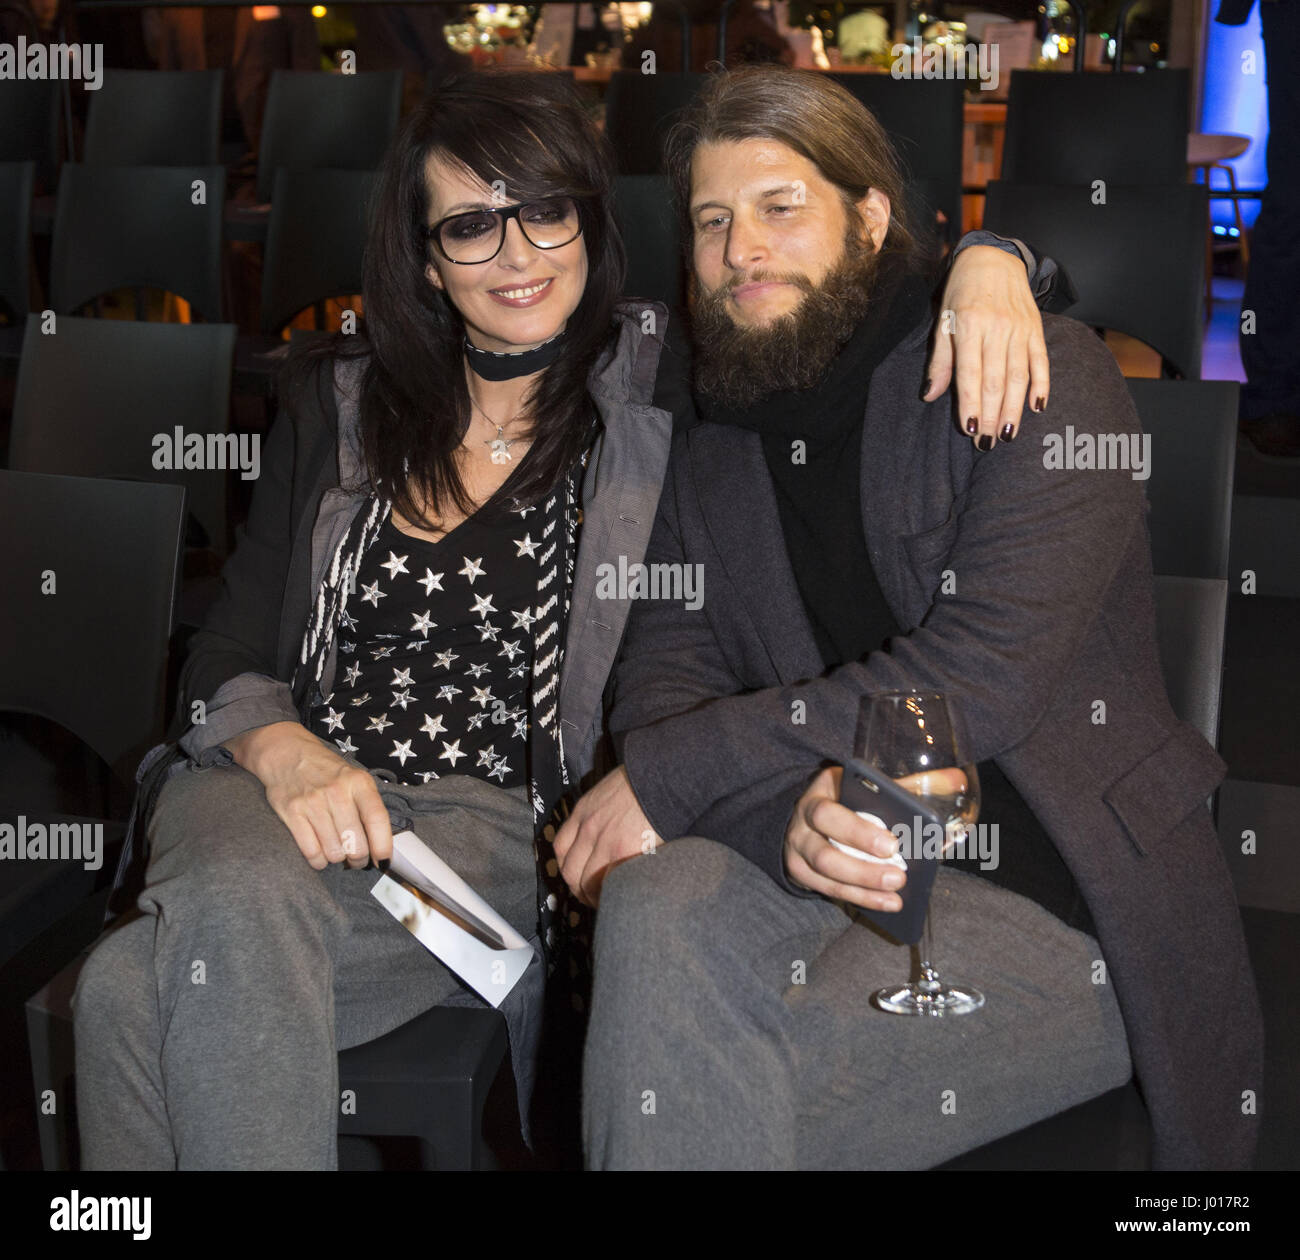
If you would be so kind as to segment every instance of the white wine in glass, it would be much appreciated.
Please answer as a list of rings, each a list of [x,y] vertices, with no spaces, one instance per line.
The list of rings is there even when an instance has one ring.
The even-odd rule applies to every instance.
[[[979,814],[979,781],[974,764],[968,760],[953,703],[939,692],[888,692],[869,695],[863,699],[855,748],[855,755],[932,808],[945,823],[944,856],[965,836]],[[883,988],[872,996],[877,1007],[890,1013],[937,1016],[964,1014],[981,1008],[985,1001],[983,994],[967,985],[945,983],[939,976],[933,962],[933,901],[932,897],[920,948],[920,978],[915,982]]]

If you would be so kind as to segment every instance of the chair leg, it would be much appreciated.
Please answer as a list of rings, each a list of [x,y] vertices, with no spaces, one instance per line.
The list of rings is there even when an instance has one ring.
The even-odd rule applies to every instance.
[[[1243,267],[1249,267],[1249,247],[1243,223],[1240,198],[1234,197],[1233,202],[1234,213],[1238,234],[1239,247]],[[1234,168],[1225,164],[1223,168],[1227,174],[1230,188],[1235,194],[1238,190]]]

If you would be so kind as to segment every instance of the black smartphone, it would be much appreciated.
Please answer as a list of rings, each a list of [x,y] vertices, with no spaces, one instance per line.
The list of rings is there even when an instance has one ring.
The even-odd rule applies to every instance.
[[[867,918],[902,943],[911,945],[921,941],[931,891],[943,846],[944,820],[931,805],[908,792],[876,769],[855,758],[844,765],[839,802],[900,838],[900,855],[905,863],[906,882],[898,892],[904,906],[898,911],[882,911],[855,907],[857,914]],[[873,856],[859,860],[884,861]]]

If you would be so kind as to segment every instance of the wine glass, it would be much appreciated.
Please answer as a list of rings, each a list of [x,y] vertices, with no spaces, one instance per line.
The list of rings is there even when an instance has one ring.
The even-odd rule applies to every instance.
[[[854,754],[934,809],[945,823],[944,855],[967,837],[967,829],[978,818],[980,789],[975,765],[969,761],[954,702],[937,692],[902,691],[870,694],[862,702]],[[933,902],[931,898],[920,948],[920,978],[916,982],[884,988],[873,994],[873,1002],[888,1013],[937,1016],[963,1014],[981,1008],[985,996],[967,985],[943,983],[933,963]]]

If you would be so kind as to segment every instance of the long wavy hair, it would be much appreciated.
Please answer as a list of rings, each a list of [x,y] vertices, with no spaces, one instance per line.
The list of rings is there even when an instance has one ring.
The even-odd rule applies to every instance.
[[[467,515],[475,508],[459,473],[458,451],[472,414],[464,367],[465,324],[452,302],[424,274],[434,249],[425,232],[431,206],[425,168],[432,154],[472,172],[488,185],[500,180],[512,202],[567,194],[577,201],[589,272],[584,292],[566,327],[566,349],[531,389],[525,403],[532,418],[530,451],[497,494],[526,506],[547,495],[582,452],[597,416],[587,390],[589,374],[614,333],[614,308],[623,287],[626,265],[624,246],[612,212],[613,156],[571,85],[559,76],[479,71],[449,78],[406,119],[385,158],[372,202],[363,272],[364,315],[356,334],[314,338],[290,352],[281,381],[282,397],[290,397],[317,373],[323,359],[369,355],[361,380],[359,411],[363,453],[369,481],[405,518],[430,530],[450,506]],[[329,373],[320,373],[318,387],[329,388]]]

